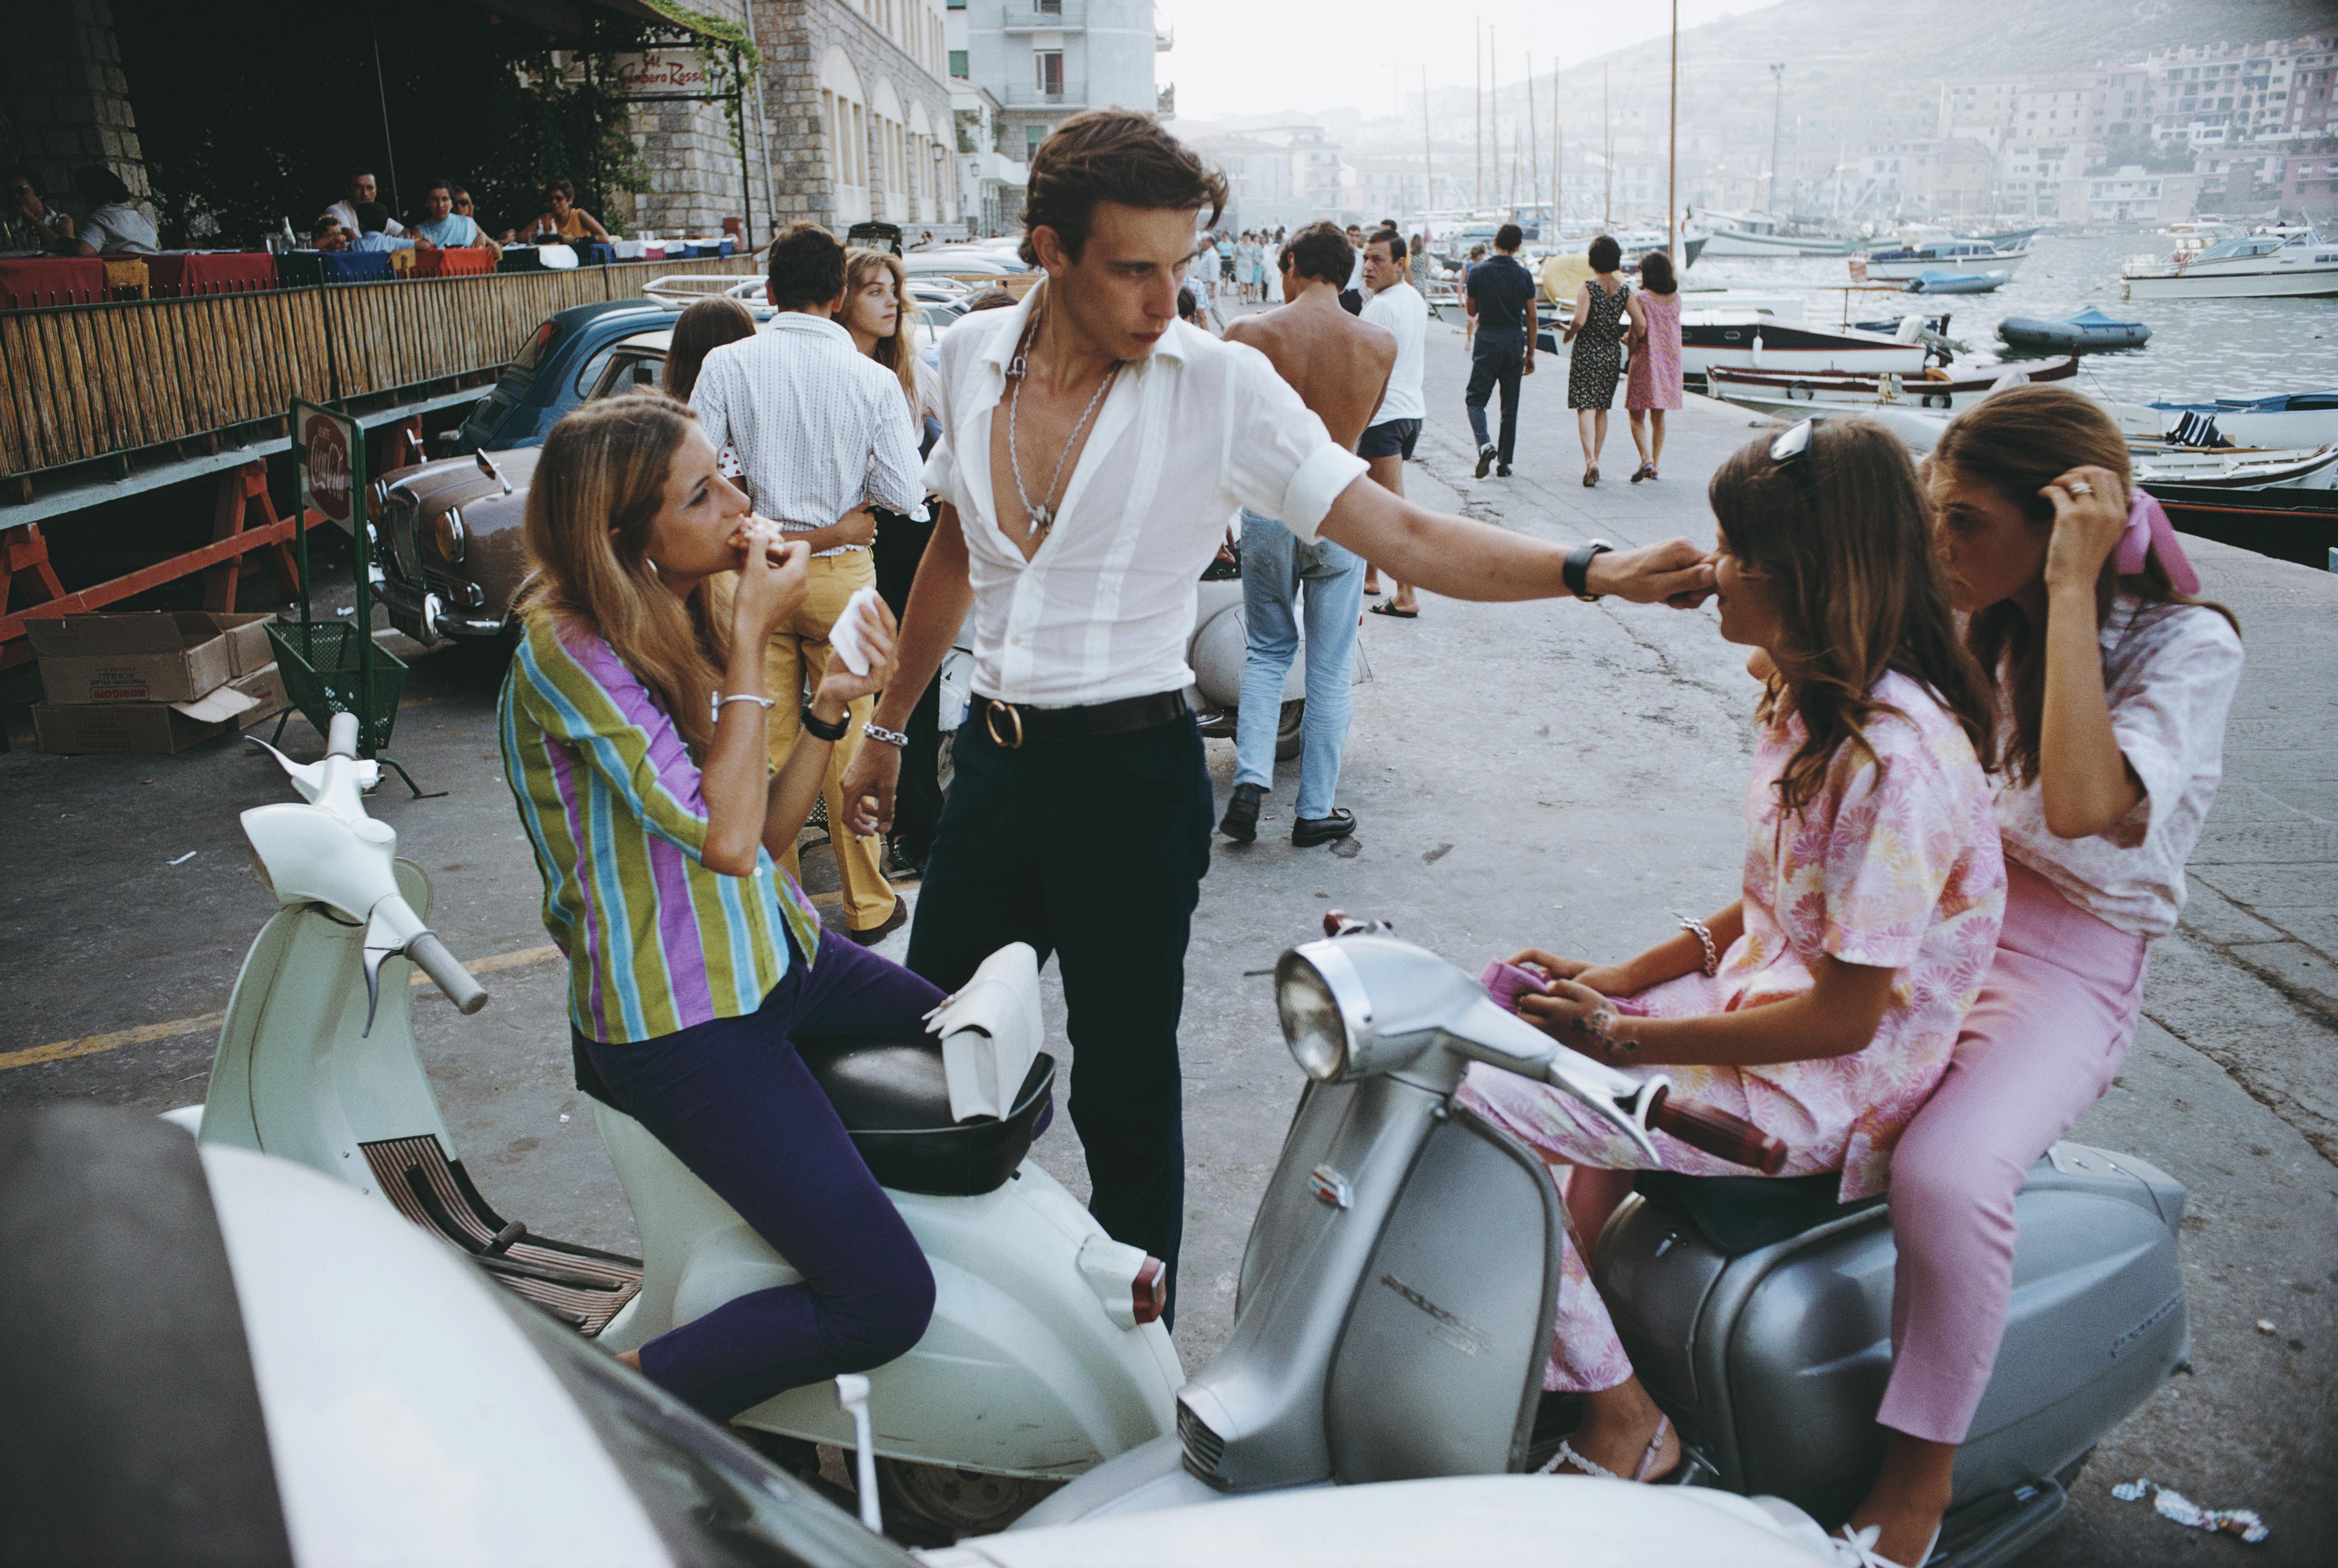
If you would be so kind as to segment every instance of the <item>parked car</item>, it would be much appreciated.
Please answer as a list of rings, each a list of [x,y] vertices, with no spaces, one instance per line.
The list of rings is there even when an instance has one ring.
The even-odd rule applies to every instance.
[[[387,472],[373,483],[368,530],[374,567],[373,587],[395,627],[427,648],[450,641],[493,641],[506,636],[511,604],[528,574],[522,541],[526,494],[541,443],[557,419],[584,401],[660,385],[679,303],[638,299],[572,308],[545,321],[456,434],[455,455]],[[956,304],[913,289],[914,333],[922,362],[932,367],[940,331],[962,312]]]

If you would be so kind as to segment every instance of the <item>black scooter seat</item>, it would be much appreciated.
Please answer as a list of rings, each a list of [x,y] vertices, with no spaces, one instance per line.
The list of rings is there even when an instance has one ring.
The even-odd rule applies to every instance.
[[[1045,1052],[1036,1056],[1008,1115],[953,1122],[939,1042],[922,1036],[910,1041],[848,1037],[797,1041],[798,1054],[834,1107],[854,1144],[881,1186],[899,1191],[941,1196],[975,1196],[995,1191],[1011,1178],[1029,1149],[1050,1102],[1057,1063]],[[572,1036],[577,1087],[613,1108],[632,1114],[607,1087],[594,1068],[581,1039]]]
[[[1736,1257],[1786,1240],[1836,1219],[1881,1205],[1887,1200],[1881,1194],[1846,1204],[1837,1202],[1842,1173],[1832,1171],[1797,1177],[1695,1176],[1674,1171],[1643,1171],[1636,1174],[1635,1191],[1681,1212],[1707,1242],[1724,1256]]]

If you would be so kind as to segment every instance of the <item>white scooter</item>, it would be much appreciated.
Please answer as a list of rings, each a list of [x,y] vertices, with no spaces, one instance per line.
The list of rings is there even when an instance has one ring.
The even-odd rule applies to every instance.
[[[1034,954],[1019,944],[997,953],[936,1019],[944,1039],[803,1042],[800,1049],[928,1255],[938,1289],[931,1327],[910,1353],[871,1372],[880,1484],[899,1534],[927,1539],[997,1528],[1063,1482],[1114,1455],[1174,1431],[1174,1397],[1184,1374],[1159,1314],[1166,1280],[1160,1262],[1110,1239],[1059,1182],[1024,1158],[1052,1095],[1056,1063],[1044,1052]],[[355,757],[356,720],[336,716],[324,760],[303,766],[275,752],[307,803],[260,806],[242,817],[260,872],[283,906],[250,948],[230,1003],[205,1103],[170,1114],[202,1139],[295,1160],[380,1199],[473,1257],[506,1285],[615,1349],[627,1349],[739,1296],[799,1278],[743,1220],[632,1118],[596,1100],[594,1113],[641,1230],[646,1262],[535,1236],[495,1212],[469,1179],[418,1061],[408,1024],[409,965],[418,966],[467,1014],[488,998],[427,928],[430,886],[418,867],[396,858],[396,830],[366,816],[361,795],[378,780],[378,764]],[[737,1416],[732,1426],[772,1436],[782,1457],[809,1457],[808,1444],[853,1445],[853,1428],[825,1386],[783,1394]],[[1000,1114],[965,1121],[952,1112],[953,1093],[989,1093]]]

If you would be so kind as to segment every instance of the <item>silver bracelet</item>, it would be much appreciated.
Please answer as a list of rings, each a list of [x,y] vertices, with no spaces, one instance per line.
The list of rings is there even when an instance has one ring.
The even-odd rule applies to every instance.
[[[1717,975],[1719,957],[1714,940],[1708,926],[1702,921],[1691,916],[1675,916],[1679,927],[1695,936],[1703,948],[1704,959],[1701,973],[1709,977]]]
[[[719,722],[722,708],[725,705],[736,702],[753,702],[768,712],[776,706],[776,699],[752,694],[739,693],[715,697],[710,694],[710,714],[712,720]]]
[[[903,732],[887,729],[871,721],[864,724],[863,732],[868,738],[898,749],[906,749],[909,742],[909,738]]]

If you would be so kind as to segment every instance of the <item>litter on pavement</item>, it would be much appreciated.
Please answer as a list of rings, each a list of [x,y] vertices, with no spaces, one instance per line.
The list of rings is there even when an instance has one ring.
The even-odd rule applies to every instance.
[[[2186,1527],[2234,1535],[2251,1545],[2264,1541],[2270,1534],[2255,1511],[2247,1509],[2218,1510],[2205,1509],[2175,1491],[2141,1478],[2130,1483],[2116,1485],[2110,1489],[2115,1498],[2129,1502],[2140,1500],[2149,1494],[2156,1494],[2153,1504],[2158,1515]]]

